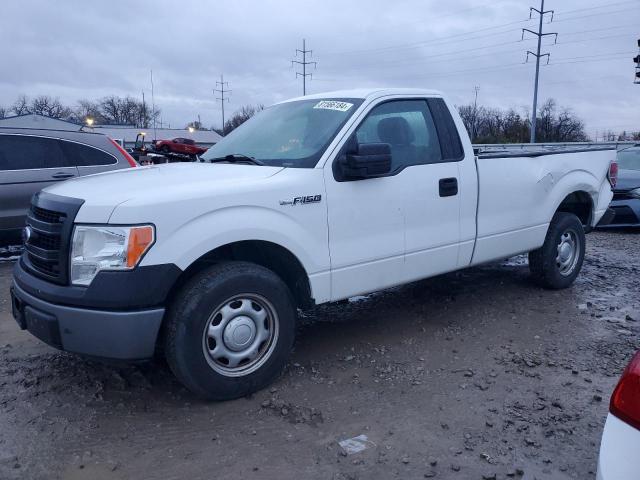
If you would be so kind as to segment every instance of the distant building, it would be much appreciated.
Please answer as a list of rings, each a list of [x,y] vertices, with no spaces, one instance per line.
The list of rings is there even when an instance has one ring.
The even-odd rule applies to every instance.
[[[0,119],[0,127],[41,129],[52,130],[83,131],[104,134],[128,147],[134,144],[138,134],[145,133],[145,141],[150,142],[154,140],[169,140],[175,138],[191,138],[199,145],[206,147],[216,144],[222,137],[214,131],[204,130],[195,130],[191,132],[187,129],[178,129],[156,128],[154,133],[154,128],[139,128],[132,125],[104,125],[84,126],[71,122],[35,114],[26,114]]]
[[[26,114],[24,115],[20,115],[8,117],[0,119],[0,127],[19,128],[27,128],[40,129],[57,130],[76,131],[80,130],[82,126],[72,122],[53,118],[37,114]]]
[[[186,138],[193,139],[196,144],[207,147],[215,144],[223,138],[215,131],[203,130],[195,130],[191,132],[187,129],[178,129],[156,128],[154,133],[153,127],[147,128],[141,128],[129,125],[95,125],[91,127],[87,126],[82,127],[82,131],[92,132],[105,134],[111,138],[120,142],[127,146],[133,145],[138,134],[145,133],[145,142],[150,142],[154,140],[170,140],[174,138]]]

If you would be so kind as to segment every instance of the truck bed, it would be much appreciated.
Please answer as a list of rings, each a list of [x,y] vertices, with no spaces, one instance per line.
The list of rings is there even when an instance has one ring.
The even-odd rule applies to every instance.
[[[482,150],[482,148],[476,149],[476,145],[474,148],[479,159],[500,158],[536,157],[551,155],[600,151],[609,151],[616,150],[616,148],[607,146],[599,147],[571,147],[552,149],[537,147],[533,146],[528,149],[524,148],[518,148],[490,149]]]
[[[551,149],[535,147],[529,149],[519,148],[502,148],[478,153],[476,161],[479,189],[477,211],[477,239],[471,264],[481,263],[506,257],[538,248],[542,245],[551,219],[549,212],[555,212],[561,203],[571,195],[592,199],[592,214],[582,219],[586,229],[590,229],[604,213],[612,197],[611,188],[607,176],[610,161],[615,160],[615,148],[605,147]]]

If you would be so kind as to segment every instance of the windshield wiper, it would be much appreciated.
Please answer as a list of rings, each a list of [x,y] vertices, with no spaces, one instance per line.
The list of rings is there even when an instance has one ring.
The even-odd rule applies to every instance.
[[[252,157],[242,154],[230,154],[220,157],[215,157],[207,161],[214,163],[226,162],[231,163],[247,163],[262,166],[266,165],[263,162]]]

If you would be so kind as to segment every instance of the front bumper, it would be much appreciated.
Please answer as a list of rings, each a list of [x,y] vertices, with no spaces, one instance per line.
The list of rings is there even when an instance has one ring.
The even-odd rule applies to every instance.
[[[617,227],[640,226],[640,199],[622,199],[612,201],[609,208],[615,211],[615,215],[610,223],[603,227]]]
[[[11,289],[12,313],[19,325],[47,344],[62,350],[97,357],[124,360],[142,360],[152,357],[165,308],[157,308],[132,311],[111,311],[72,307],[54,304],[40,299],[22,289],[14,279]]]

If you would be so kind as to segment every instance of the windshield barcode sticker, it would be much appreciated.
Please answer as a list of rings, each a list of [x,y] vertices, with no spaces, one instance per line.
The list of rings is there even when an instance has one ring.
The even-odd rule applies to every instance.
[[[346,102],[338,101],[321,101],[312,108],[317,109],[323,109],[334,110],[344,112],[348,111],[354,104]]]

